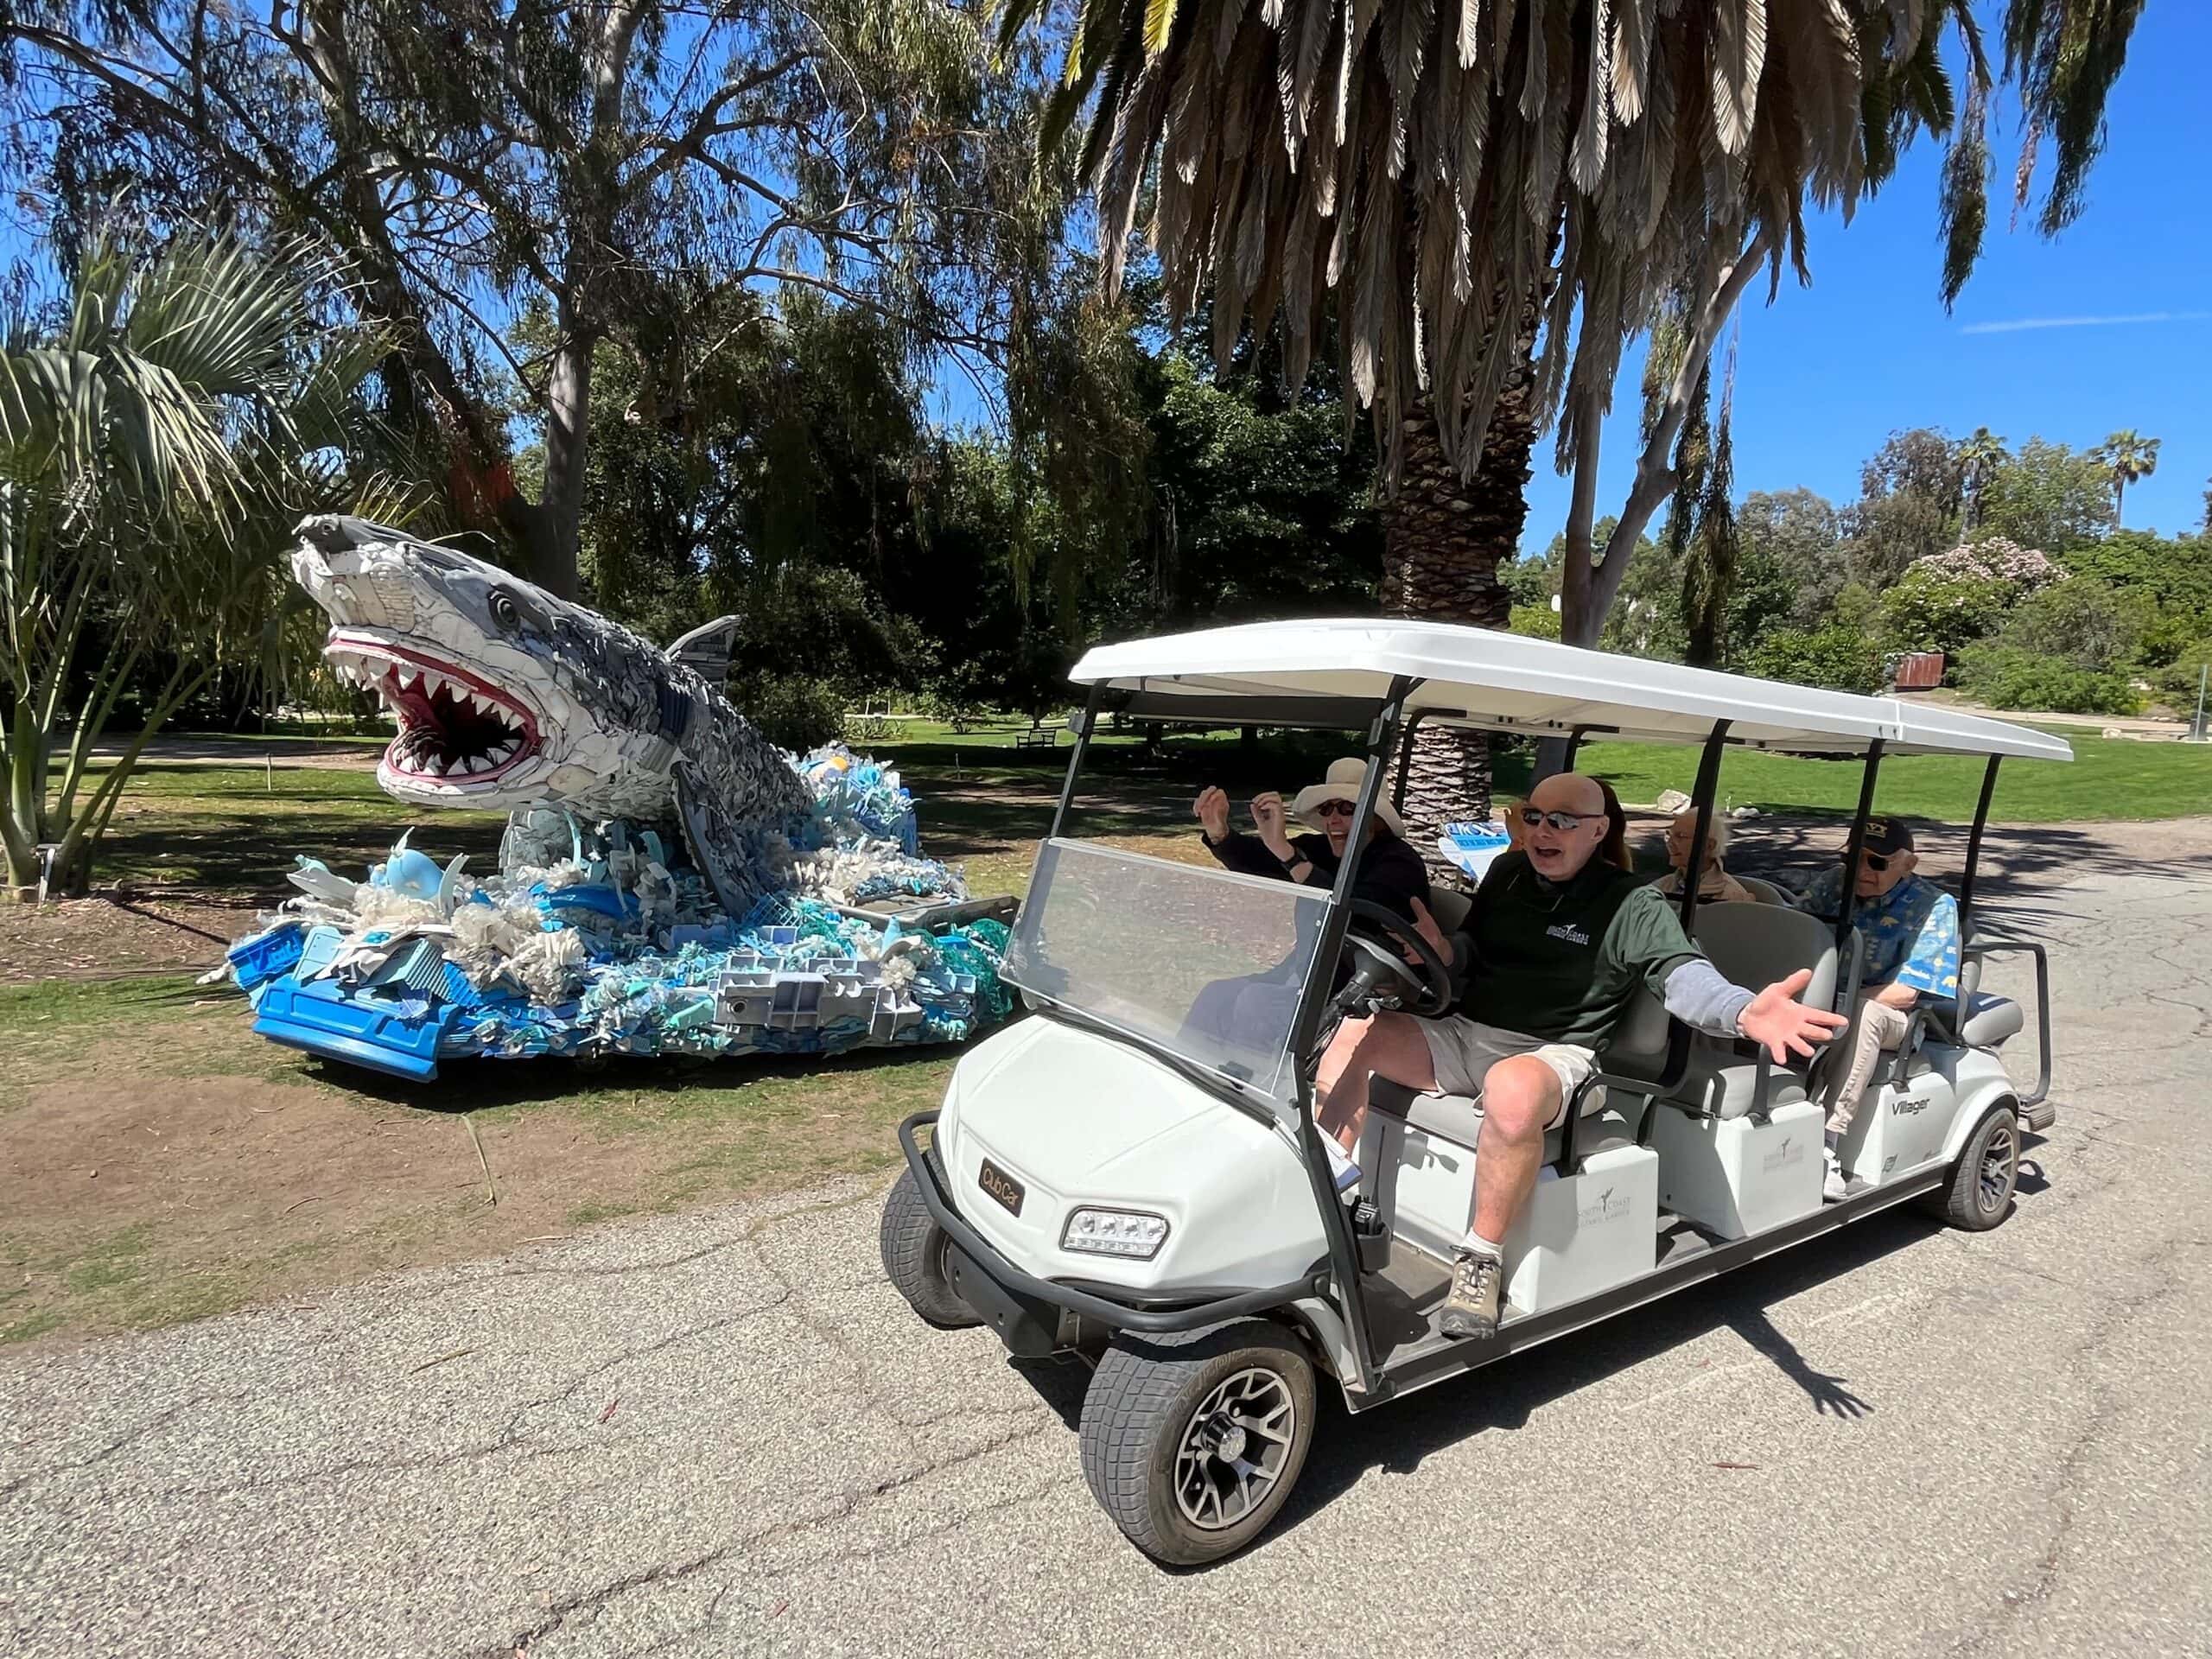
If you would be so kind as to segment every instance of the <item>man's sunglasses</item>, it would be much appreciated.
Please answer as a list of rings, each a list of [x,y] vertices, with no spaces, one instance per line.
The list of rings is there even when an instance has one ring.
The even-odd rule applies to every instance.
[[[1542,811],[1531,808],[1523,808],[1518,816],[1525,827],[1532,829],[1545,823],[1555,831],[1564,833],[1574,830],[1581,822],[1606,817],[1606,813],[1576,814],[1556,810]]]
[[[1886,855],[1872,851],[1864,851],[1861,855],[1860,861],[1862,867],[1870,873],[1879,874],[1886,871],[1896,855]]]
[[[1349,818],[1354,816],[1356,808],[1353,803],[1338,800],[1332,800],[1319,804],[1314,810],[1314,816],[1324,818],[1338,817]]]

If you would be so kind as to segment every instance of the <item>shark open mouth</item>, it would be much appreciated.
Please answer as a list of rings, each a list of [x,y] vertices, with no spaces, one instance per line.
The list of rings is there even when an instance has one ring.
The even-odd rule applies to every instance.
[[[466,786],[493,783],[538,749],[536,715],[507,692],[468,671],[378,638],[334,630],[324,651],[325,659],[342,679],[376,690],[399,728],[385,753],[383,766],[399,780]]]

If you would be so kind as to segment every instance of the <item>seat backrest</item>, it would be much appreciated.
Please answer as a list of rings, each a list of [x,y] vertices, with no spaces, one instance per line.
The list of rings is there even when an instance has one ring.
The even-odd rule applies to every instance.
[[[1669,1052],[1671,1031],[1670,1019],[1660,1000],[1641,986],[1632,995],[1603,1044],[1601,1063],[1605,1071],[1638,1077],[1657,1077],[1662,1070]]]
[[[1757,990],[1803,969],[1812,969],[1812,980],[1800,997],[1808,1007],[1831,1007],[1837,988],[1838,956],[1832,926],[1808,913],[1769,904],[1734,902],[1700,906],[1694,918],[1696,940],[1721,974],[1735,984]]]
[[[1739,876],[1736,879],[1759,903],[1794,908],[1793,902],[1786,893],[1774,884],[1756,877]]]
[[[1431,912],[1443,931],[1448,934],[1463,929],[1471,912],[1471,896],[1456,890],[1438,886],[1432,887],[1429,906]]]

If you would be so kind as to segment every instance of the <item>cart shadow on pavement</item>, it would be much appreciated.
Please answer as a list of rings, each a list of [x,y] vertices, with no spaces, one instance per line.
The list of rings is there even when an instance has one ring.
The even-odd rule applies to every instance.
[[[1430,1455],[1488,1431],[1520,1429],[1536,1410],[1726,1327],[1797,1385],[1816,1414],[1856,1419],[1878,1408],[1850,1389],[1847,1377],[1818,1371],[1769,1317],[1769,1307],[1934,1236],[1940,1224],[1908,1211],[1889,1211],[1842,1231],[1822,1249],[1795,1250],[1645,1306],[1633,1320],[1612,1319],[1427,1389],[1413,1398],[1352,1417],[1327,1397],[1308,1462],[1270,1536],[1301,1524],[1374,1471],[1409,1475]]]
[[[1609,1320],[1484,1368],[1475,1380],[1452,1378],[1402,1402],[1351,1416],[1333,1384],[1320,1380],[1317,1427],[1306,1464],[1280,1516],[1244,1551],[1208,1565],[1163,1572],[1202,1573],[1260,1549],[1325,1510],[1374,1470],[1395,1476],[1414,1473],[1427,1457],[1489,1431],[1519,1429],[1536,1410],[1725,1327],[1800,1388],[1815,1413],[1855,1421],[1878,1408],[1850,1389],[1848,1377],[1817,1370],[1769,1316],[1769,1307],[1943,1232],[1942,1224],[1904,1206],[1885,1211],[1834,1236],[1824,1249],[1799,1249],[1742,1268],[1640,1309],[1635,1320]],[[1077,1432],[1091,1367],[1076,1357],[1009,1358],[1008,1362],[1072,1432]],[[2039,1163],[2024,1160],[2018,1195],[2028,1200],[2053,1186]],[[2024,1153],[2044,1144],[2043,1136],[2024,1136]]]

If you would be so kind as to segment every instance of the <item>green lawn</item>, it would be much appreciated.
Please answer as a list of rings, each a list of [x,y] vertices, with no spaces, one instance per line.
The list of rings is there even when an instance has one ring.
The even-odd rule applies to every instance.
[[[2073,745],[2075,759],[2069,764],[2010,760],[2001,767],[1991,817],[1997,823],[2039,823],[2178,817],[2212,813],[2212,746],[2105,738],[2076,729],[2057,733]],[[1855,806],[1862,772],[1859,762],[1817,760],[1732,750],[1724,761],[1719,787],[1724,805],[1847,812]],[[1910,756],[1885,761],[1880,769],[1876,804],[1883,810],[1940,822],[1971,823],[1986,763],[1975,757]],[[1696,749],[1594,742],[1581,751],[1580,768],[1610,781],[1625,801],[1650,802],[1665,788],[1691,789],[1699,760]],[[1503,783],[1525,785],[1526,765]]]
[[[480,870],[494,859],[505,815],[467,811],[425,812],[396,801],[378,789],[373,771],[376,749],[364,747],[359,771],[322,766],[233,767],[157,762],[139,766],[97,855],[96,881],[125,877],[164,885],[264,894],[278,889],[296,854],[318,857],[342,874],[358,876],[368,863],[381,861],[401,830],[419,824],[418,839],[444,859],[463,852]]]
[[[399,831],[414,824],[417,841],[441,860],[465,852],[480,868],[495,855],[501,818],[492,813],[422,811],[395,802],[377,789],[365,745],[362,769],[149,765],[135,778],[100,855],[100,876],[265,893],[279,888],[296,854],[309,854],[348,874],[382,857]],[[1018,891],[1026,878],[1029,842],[1044,834],[1072,747],[1065,737],[1053,751],[1012,749],[1013,722],[957,735],[938,722],[909,721],[897,741],[868,746],[895,763],[918,798],[929,851],[969,863],[978,892]],[[1270,732],[1255,746],[1230,731],[1174,733],[1153,753],[1133,734],[1104,734],[1086,772],[1083,834],[1154,836],[1186,828],[1190,798],[1201,781],[1217,781],[1236,794],[1306,782],[1351,740],[1330,734]],[[2107,739],[2077,729],[2064,732],[2077,757],[2071,765],[2016,760],[2003,768],[1993,816],[1997,822],[2032,823],[2175,817],[2212,813],[2212,746]],[[1723,805],[1847,813],[1858,798],[1859,765],[1732,750],[1722,768]],[[1877,802],[1883,809],[1937,821],[1970,822],[1984,765],[1972,757],[1904,757],[1885,764]],[[1593,742],[1581,751],[1580,767],[1612,783],[1626,801],[1649,804],[1667,788],[1690,789],[1699,758],[1696,748]],[[1501,793],[1525,790],[1532,756],[1524,747],[1500,753],[1497,779]]]

